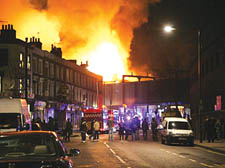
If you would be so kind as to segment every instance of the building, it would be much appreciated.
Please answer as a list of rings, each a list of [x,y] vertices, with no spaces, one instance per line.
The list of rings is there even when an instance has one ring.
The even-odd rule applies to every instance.
[[[102,76],[97,75],[87,70],[86,68],[88,64],[77,65],[76,60],[66,60],[62,58],[62,53],[61,48],[58,48],[52,45],[51,51],[49,52],[42,49],[42,44],[39,38],[32,37],[29,41],[27,37],[25,41],[16,38],[16,32],[13,28],[13,25],[2,25],[0,36],[0,95],[5,96],[18,97],[27,99],[33,119],[39,118],[43,121],[48,122],[49,117],[54,118],[58,123],[59,127],[62,127],[63,121],[70,117],[75,127],[77,127],[80,115],[81,109],[85,107],[93,108],[96,107],[101,107],[102,99],[102,86],[103,80]]]
[[[189,92],[189,78],[174,78],[172,79],[161,79],[144,81],[132,82],[125,81],[121,83],[105,83],[103,89],[104,87],[104,96],[103,103],[107,109],[114,110],[119,113],[119,117],[113,116],[123,122],[127,117],[131,118],[138,115],[141,120],[146,117],[148,118],[150,122],[152,118],[157,118],[159,123],[165,113],[170,109],[174,109],[178,108],[180,112],[184,118],[185,114],[190,115]]]

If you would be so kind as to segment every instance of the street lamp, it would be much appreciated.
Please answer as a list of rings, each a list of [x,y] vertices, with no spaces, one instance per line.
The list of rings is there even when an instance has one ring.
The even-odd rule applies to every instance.
[[[202,112],[203,108],[202,97],[202,89],[201,84],[202,86],[201,71],[201,65],[202,61],[201,54],[201,33],[200,29],[198,29],[197,34],[198,37],[197,42],[197,46],[198,44],[197,48],[198,52],[197,50],[198,64],[198,74],[199,90],[199,109],[198,107],[199,111],[199,129],[200,133],[199,138],[201,144],[202,142]],[[168,25],[164,27],[164,31],[167,33],[170,33],[175,30],[175,28],[169,25]]]
[[[164,30],[166,33],[170,33],[176,29],[170,25],[166,25],[164,28]]]

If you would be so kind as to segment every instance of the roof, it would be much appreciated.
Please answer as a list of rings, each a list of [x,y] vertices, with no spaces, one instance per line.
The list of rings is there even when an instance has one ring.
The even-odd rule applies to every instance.
[[[8,132],[0,133],[0,137],[2,135],[19,135],[34,134],[53,134],[57,137],[56,133],[53,131],[16,131],[14,132]]]
[[[187,120],[183,118],[179,117],[165,117],[164,120],[169,121],[180,121],[187,122]]]

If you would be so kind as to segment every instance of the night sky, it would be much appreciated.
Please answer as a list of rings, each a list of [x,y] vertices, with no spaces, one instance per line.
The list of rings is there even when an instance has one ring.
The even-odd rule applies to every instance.
[[[170,73],[174,73],[174,71],[188,71],[192,62],[197,55],[197,32],[199,28],[202,33],[202,47],[205,47],[212,41],[223,35],[225,31],[225,15],[224,8],[225,2],[221,0],[164,0],[149,7],[149,17],[148,22],[139,27],[134,30],[134,37],[131,46],[130,59],[131,63],[130,66],[135,72],[140,70],[144,73],[154,73],[154,75],[159,75],[166,76]],[[165,34],[162,29],[165,24],[170,24],[176,28],[176,30],[169,34]]]

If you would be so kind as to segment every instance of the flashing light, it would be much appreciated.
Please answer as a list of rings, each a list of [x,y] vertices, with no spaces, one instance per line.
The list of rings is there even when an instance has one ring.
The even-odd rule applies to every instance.
[[[127,117],[128,122],[131,118],[130,116],[127,116]]]

